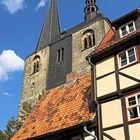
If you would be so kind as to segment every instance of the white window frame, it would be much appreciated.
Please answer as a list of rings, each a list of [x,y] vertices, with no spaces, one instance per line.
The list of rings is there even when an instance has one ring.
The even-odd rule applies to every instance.
[[[128,121],[132,121],[135,120],[140,119],[140,110],[139,112],[140,103],[138,101],[138,95],[140,95],[140,92],[139,92],[137,93],[136,93],[132,95],[125,97],[126,105],[127,115]],[[137,116],[137,118],[133,118],[133,120],[130,116],[129,111],[130,108],[135,108],[133,107],[137,107],[138,118]],[[131,106],[129,106],[129,102],[128,99],[132,97],[135,97],[136,101],[136,104]]]
[[[136,31],[136,29],[135,22],[133,21],[131,21],[126,24],[120,27],[119,30],[120,38],[121,38],[135,31]],[[129,29],[128,25],[131,23],[133,23],[134,31],[130,32]],[[126,31],[129,32],[125,35],[122,35],[122,28],[125,27],[126,27]]]
[[[136,46],[134,46],[122,52],[117,55],[118,65],[119,69],[122,68],[123,68],[138,61],[136,49]],[[134,49],[135,61],[131,62],[129,61],[129,57],[128,52],[130,49]],[[127,64],[123,66],[121,66],[121,59],[120,55],[123,53],[124,53],[125,51],[126,55]]]

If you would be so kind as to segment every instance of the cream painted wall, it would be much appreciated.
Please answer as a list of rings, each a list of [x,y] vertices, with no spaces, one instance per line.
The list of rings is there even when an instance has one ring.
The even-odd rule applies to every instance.
[[[131,78],[127,78],[123,76],[119,75],[120,83],[120,88],[122,89],[132,86],[136,84],[138,84],[138,82],[134,82],[136,81],[129,79]],[[140,70],[139,69],[139,71],[140,71]]]
[[[104,75],[113,71],[115,71],[114,58],[114,56],[112,56],[96,64],[96,77],[98,77]]]
[[[136,124],[129,125],[129,126],[130,140],[140,140],[140,123],[136,123]]]
[[[102,109],[102,118],[103,128],[105,128],[116,125],[124,123],[123,122],[122,113],[121,104],[121,100],[119,99],[117,99],[103,104],[101,105]]]
[[[131,66],[120,71],[121,72],[129,75],[135,78],[140,79],[140,63],[139,62],[138,64]]]
[[[110,136],[117,140],[125,140],[124,134],[124,130],[122,126],[121,128],[114,129],[109,131],[105,131],[105,133],[109,134]],[[107,138],[105,136],[103,140],[110,140]],[[135,140],[136,140],[136,139],[135,138]]]
[[[110,93],[116,91],[116,85],[115,74],[111,74],[111,75],[105,77],[99,80],[97,80],[97,97],[99,97]]]

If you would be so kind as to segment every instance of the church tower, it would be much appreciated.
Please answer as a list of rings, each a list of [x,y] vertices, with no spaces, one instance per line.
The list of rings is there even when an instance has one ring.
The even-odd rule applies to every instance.
[[[97,15],[98,11],[98,7],[96,5],[96,0],[86,0],[86,6],[84,10],[85,16],[85,20],[89,20],[93,18]]]
[[[21,99],[19,107],[19,118],[23,118],[23,116],[26,116],[26,106],[30,106],[33,107],[39,99],[41,96],[46,90],[46,84],[47,80],[46,78],[48,74],[50,50],[50,46],[49,46],[51,41],[60,34],[60,30],[58,12],[56,2],[56,0],[51,0],[50,3],[47,15],[46,15],[45,19],[37,45],[36,50],[30,55],[26,58],[25,62],[24,75],[22,88],[22,92]]]
[[[68,78],[72,75],[83,75],[90,72],[90,67],[88,63],[85,58],[88,55],[97,48],[108,31],[110,27],[108,20],[98,11],[95,0],[86,0],[85,10],[84,8],[85,17],[83,22],[69,29],[64,32],[61,32],[60,29],[59,19],[57,7],[56,0],[51,0],[50,3],[47,15],[46,15],[39,39],[36,49],[33,53],[26,58],[25,62],[25,66],[23,83],[21,101],[19,107],[19,119],[27,114],[24,106],[28,104],[32,107],[36,104],[36,102],[40,99],[41,95],[45,93],[45,91],[60,85],[71,82],[72,80]]]

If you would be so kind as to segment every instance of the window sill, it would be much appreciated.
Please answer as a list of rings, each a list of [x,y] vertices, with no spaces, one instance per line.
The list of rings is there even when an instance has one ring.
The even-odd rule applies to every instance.
[[[129,67],[134,65],[140,62],[136,61],[134,62],[129,64],[123,67],[120,67],[120,69],[118,65],[118,68],[120,70],[122,70]]]
[[[94,51],[96,49],[96,45],[94,46],[92,46],[88,48],[84,49],[81,50],[81,52],[88,50],[92,48],[94,48]]]
[[[140,122],[140,117],[138,118],[136,118],[131,120],[127,120],[128,123],[133,123]]]

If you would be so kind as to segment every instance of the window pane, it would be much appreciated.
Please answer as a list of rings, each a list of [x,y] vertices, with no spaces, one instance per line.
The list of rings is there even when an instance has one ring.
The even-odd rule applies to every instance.
[[[125,52],[123,53],[119,56],[120,58],[121,66],[123,66],[127,64],[126,52],[125,54]]]
[[[134,48],[133,48],[129,50],[128,49],[128,54],[129,56],[134,55]]]
[[[129,30],[129,32],[131,32],[135,30],[134,27],[133,23],[129,23],[131,24],[128,24]]]
[[[129,57],[129,61],[130,63],[136,60],[135,58],[135,54],[134,56]]]
[[[130,49],[128,52],[129,61],[130,63],[136,60],[135,53],[134,54],[134,49]]]
[[[138,102],[140,105],[140,95],[138,95]]]
[[[129,109],[130,118],[133,119],[138,117],[137,107],[136,107]]]
[[[127,29],[126,31],[126,26],[121,28],[122,34],[123,37],[125,35],[128,34]]]
[[[137,104],[136,103],[136,101],[135,96],[133,97],[128,98],[129,107],[130,106]]]

